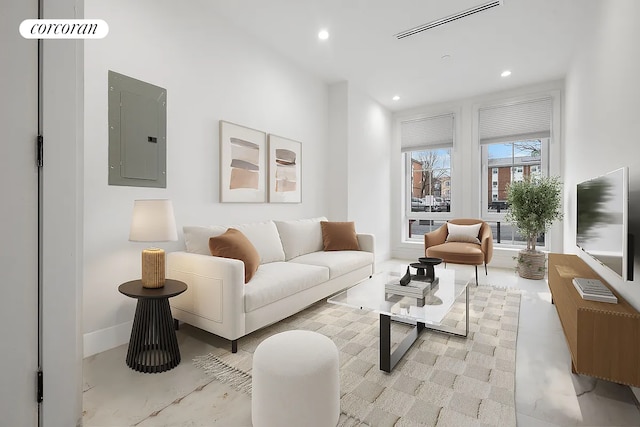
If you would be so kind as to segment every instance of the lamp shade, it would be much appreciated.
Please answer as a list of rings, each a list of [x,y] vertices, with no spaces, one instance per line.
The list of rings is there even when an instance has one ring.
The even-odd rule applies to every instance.
[[[174,241],[178,240],[173,208],[171,200],[163,199],[156,199],[154,200],[135,200],[129,236],[129,241],[148,242]]]

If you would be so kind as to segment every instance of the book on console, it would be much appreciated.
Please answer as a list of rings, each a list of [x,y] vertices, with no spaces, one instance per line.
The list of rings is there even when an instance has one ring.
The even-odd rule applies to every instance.
[[[588,300],[609,303],[617,303],[617,297],[613,294],[609,288],[604,285],[599,279],[580,278],[572,278],[572,283],[577,291],[583,299]]]

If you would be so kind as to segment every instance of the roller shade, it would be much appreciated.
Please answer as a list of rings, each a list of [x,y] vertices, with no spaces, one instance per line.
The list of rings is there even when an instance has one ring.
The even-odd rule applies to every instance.
[[[439,116],[401,122],[401,145],[402,151],[412,151],[416,149],[427,148],[437,148],[450,147],[453,145],[454,127],[454,114],[447,114]]]
[[[552,98],[544,98],[515,104],[480,108],[479,113],[479,134],[480,144],[489,144],[493,143],[517,141],[531,139],[549,138],[551,134]]]

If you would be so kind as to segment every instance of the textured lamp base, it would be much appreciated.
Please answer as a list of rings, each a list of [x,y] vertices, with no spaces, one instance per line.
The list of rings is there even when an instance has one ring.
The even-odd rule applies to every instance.
[[[141,278],[143,287],[148,288],[159,288],[164,286],[165,280],[165,252],[163,249],[155,248],[144,249],[142,253],[142,278]]]

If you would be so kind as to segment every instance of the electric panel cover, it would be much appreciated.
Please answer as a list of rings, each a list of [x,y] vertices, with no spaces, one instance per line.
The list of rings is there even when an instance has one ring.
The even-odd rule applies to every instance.
[[[108,97],[109,111],[108,115],[109,125],[109,185],[113,185],[166,188],[166,106],[167,94],[165,89],[109,70],[108,79],[109,88]]]

